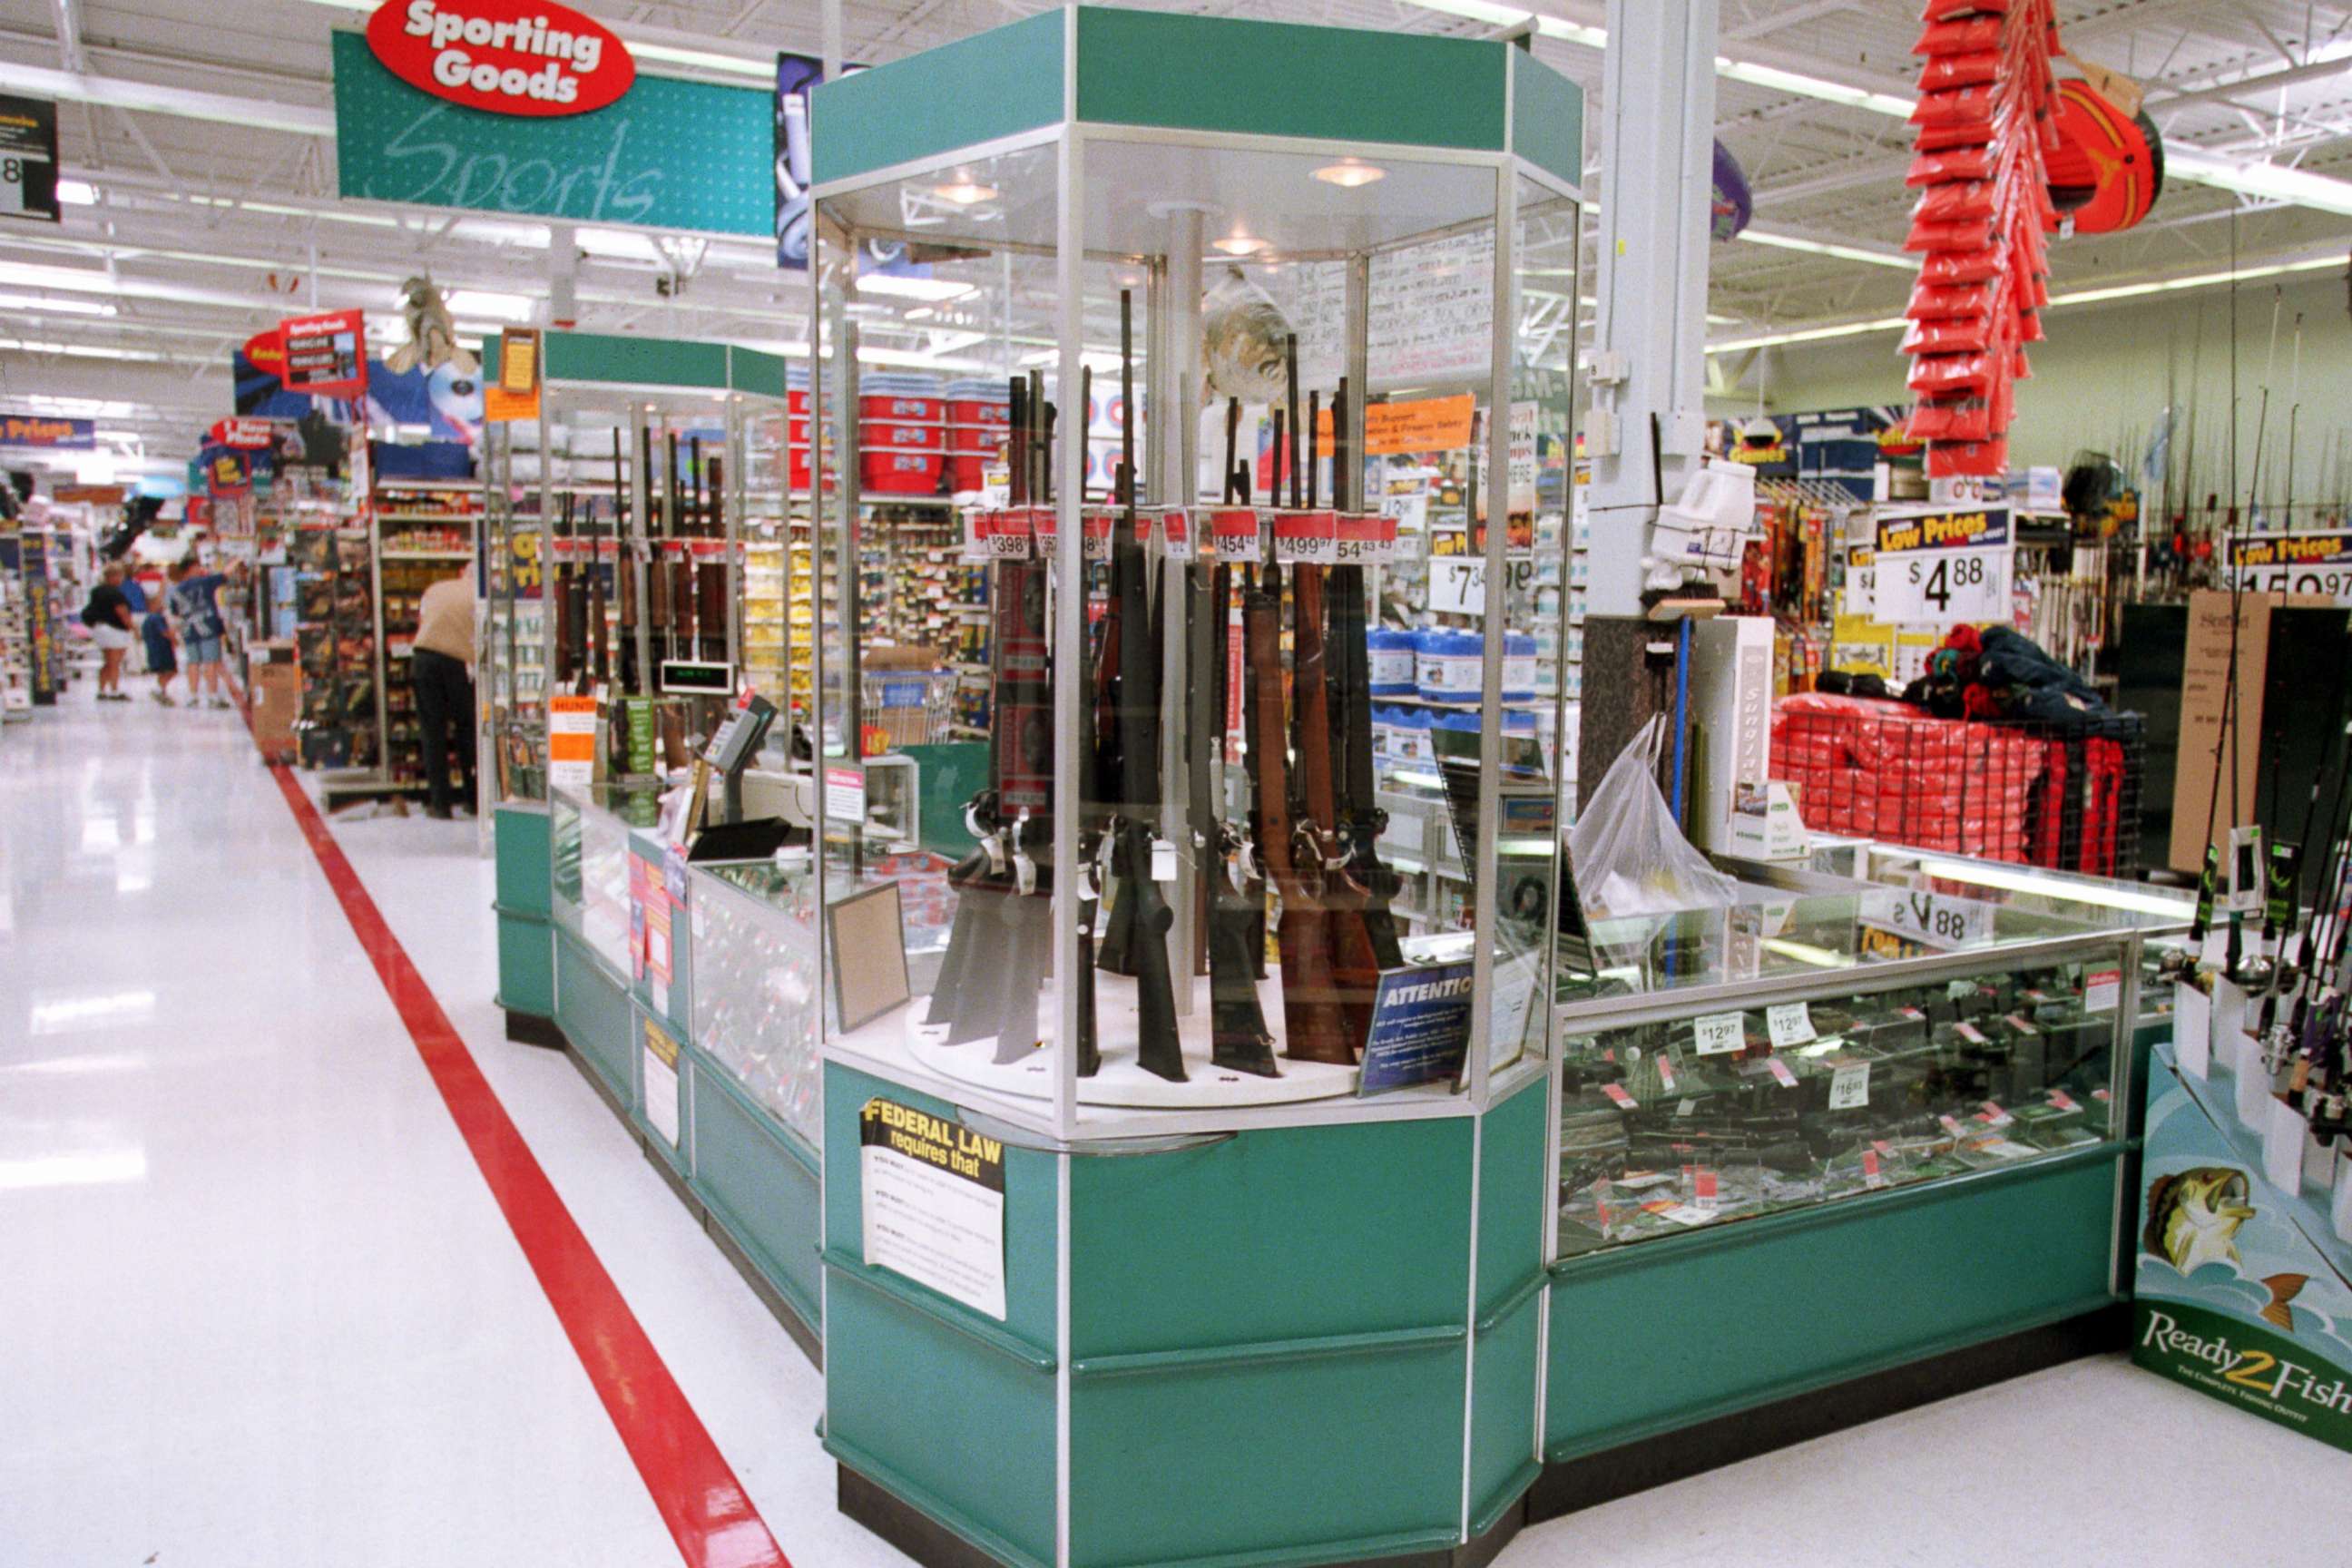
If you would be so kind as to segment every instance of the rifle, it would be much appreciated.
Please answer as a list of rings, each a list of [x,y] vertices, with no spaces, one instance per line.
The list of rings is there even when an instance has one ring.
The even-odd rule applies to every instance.
[[[558,562],[550,595],[555,618],[555,661],[551,689],[570,689],[582,662],[579,652],[583,616],[583,606],[577,601],[583,589],[575,565],[564,558]],[[574,498],[568,493],[561,499],[555,539],[568,542],[573,534]]]
[[[1048,670],[1047,565],[1034,562],[1004,563],[1000,569],[1003,662],[1003,704],[992,721],[1003,727],[1006,783],[1001,790],[1002,834],[1013,887],[997,910],[1004,927],[1002,946],[992,957],[998,965],[999,1001],[991,1022],[997,1040],[995,1063],[1014,1062],[1038,1045],[1037,1000],[1051,953],[1050,869],[1039,866],[1036,850],[1051,845],[1052,689]],[[1034,506],[1050,502],[1052,409],[1044,397],[1042,376],[1033,374],[1028,401],[1030,475],[1029,499]],[[985,1026],[959,1032],[960,1038],[976,1038],[991,1031]],[[1090,1005],[1082,989],[1080,999],[1082,1034]],[[1080,1040],[1081,1062],[1091,1048],[1088,1040]]]
[[[729,657],[727,626],[734,554],[732,549],[701,566],[701,622],[703,628],[703,656],[707,660],[723,661]],[[723,460],[716,452],[708,459],[709,487],[703,527],[707,537],[723,540]]]
[[[1250,770],[1254,787],[1253,839],[1282,901],[1277,930],[1287,1054],[1295,1058],[1351,1064],[1347,1021],[1337,1012],[1329,926],[1320,910],[1320,868],[1304,870],[1295,858],[1286,758],[1287,734],[1280,648],[1280,568],[1270,563],[1260,569],[1256,584],[1244,599],[1244,649],[1250,681],[1246,695]]]
[[[1226,619],[1231,590],[1231,566],[1220,563],[1210,567],[1209,615],[1196,615],[1190,675],[1199,709],[1211,716],[1207,724],[1195,724],[1191,793],[1194,842],[1205,872],[1208,956],[1212,1002],[1212,1060],[1215,1067],[1268,1077],[1279,1076],[1256,985],[1263,961],[1263,886],[1252,887],[1249,842],[1223,819],[1213,793],[1209,746],[1214,742],[1221,751],[1227,701]],[[1227,499],[1231,499],[1231,452],[1229,444]]]
[[[967,803],[964,820],[977,845],[971,853],[950,870],[947,882],[959,894],[946,952],[933,985],[926,1024],[949,1026],[952,1036],[971,999],[965,994],[979,969],[974,958],[984,923],[998,916],[997,905],[1006,895],[1007,861],[1002,837],[1002,791],[1008,752],[1006,710],[1009,582],[1013,563],[998,563],[992,598],[990,768],[989,782]],[[1026,414],[1024,380],[1016,376],[1011,381],[1011,457],[1008,505],[1018,507],[1027,504]]]
[[[1137,517],[1133,396],[1132,295],[1121,290],[1122,395],[1121,460],[1118,478],[1120,513],[1112,547],[1112,610],[1119,618],[1117,660],[1119,770],[1112,868],[1120,879],[1108,945],[1119,945],[1136,980],[1139,1032],[1138,1065],[1173,1082],[1187,1079],[1178,1033],[1166,940],[1173,917],[1153,872],[1160,791],[1159,771],[1160,689],[1158,648],[1150,635],[1152,615],[1149,563],[1136,534]]]
[[[669,596],[669,638],[666,657],[674,659],[693,658],[696,648],[693,558],[685,542],[688,529],[680,514],[681,485],[678,474],[678,437],[674,430],[667,433],[667,463],[664,475],[665,543],[677,554],[663,558]]]
[[[1360,1047],[1368,1037],[1380,973],[1403,963],[1391,905],[1402,879],[1379,858],[1377,841],[1387,826],[1387,813],[1378,805],[1371,754],[1367,591],[1362,565],[1346,563],[1329,571],[1330,637],[1339,650],[1331,679],[1331,749],[1338,760],[1335,833],[1346,863],[1350,889],[1361,890],[1353,917],[1343,931],[1339,968],[1343,984],[1350,994],[1350,1027]],[[1344,377],[1334,398],[1333,504],[1343,511],[1348,506],[1346,485],[1352,485],[1345,416],[1347,387]]]

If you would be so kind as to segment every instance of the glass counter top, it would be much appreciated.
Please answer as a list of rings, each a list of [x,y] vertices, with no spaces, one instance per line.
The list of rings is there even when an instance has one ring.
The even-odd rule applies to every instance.
[[[2035,910],[1918,889],[1878,889],[1852,884],[1841,891],[1786,891],[1743,883],[1739,902],[1721,908],[1595,921],[1591,925],[1589,968],[1563,962],[1559,996],[1563,1003],[1634,993],[1660,995],[1730,984],[1865,971],[1893,961],[1944,953],[1992,953],[2053,940],[2098,936],[2100,924]]]

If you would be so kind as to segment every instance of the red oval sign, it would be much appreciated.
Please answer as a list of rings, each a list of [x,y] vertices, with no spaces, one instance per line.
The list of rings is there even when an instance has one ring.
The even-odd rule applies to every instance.
[[[622,40],[600,22],[551,0],[388,0],[372,15],[365,33],[372,50],[387,69],[421,90],[473,109],[516,116],[559,116],[587,112],[608,106],[625,94],[635,81],[635,63]]]

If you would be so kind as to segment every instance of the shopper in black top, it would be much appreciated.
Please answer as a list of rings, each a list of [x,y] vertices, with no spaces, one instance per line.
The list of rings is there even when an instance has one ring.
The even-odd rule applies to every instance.
[[[121,677],[125,656],[133,644],[137,623],[131,603],[121,585],[127,572],[121,563],[110,563],[103,568],[100,581],[93,587],[80,617],[101,653],[98,701],[129,701],[121,689]]]

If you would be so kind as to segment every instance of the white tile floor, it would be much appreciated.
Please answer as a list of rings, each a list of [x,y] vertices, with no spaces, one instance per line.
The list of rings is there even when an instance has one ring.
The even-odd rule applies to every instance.
[[[678,1554],[277,792],[233,714],[92,706],[85,693],[0,735],[0,1568],[411,1568],[674,1563]],[[1664,1568],[1673,1564],[2331,1564],[2347,1562],[2344,1457],[2108,1360],[2023,1379],[1538,1527],[1505,1552],[1505,1568]],[[337,825],[344,847],[778,1540],[800,1568],[883,1568],[904,1561],[833,1511],[832,1470],[812,1436],[821,1384],[566,1061],[499,1037],[487,863],[474,856],[474,825],[405,818]]]

